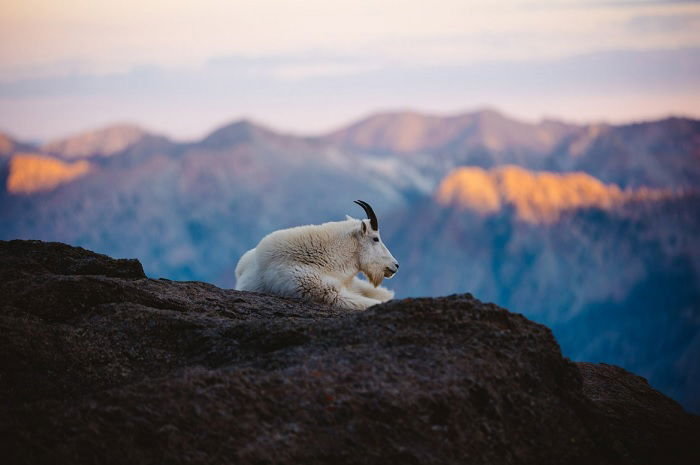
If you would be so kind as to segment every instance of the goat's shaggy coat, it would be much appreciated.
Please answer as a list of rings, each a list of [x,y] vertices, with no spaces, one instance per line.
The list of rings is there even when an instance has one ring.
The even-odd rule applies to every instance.
[[[236,289],[300,298],[352,309],[362,309],[392,299],[394,292],[379,286],[384,277],[391,277],[398,268],[398,264],[379,238],[378,232],[371,229],[368,220],[360,220],[349,218],[343,221],[295,227],[276,231],[264,237],[256,247],[246,252],[239,261],[236,268]],[[372,284],[357,277],[358,272],[363,272]]]

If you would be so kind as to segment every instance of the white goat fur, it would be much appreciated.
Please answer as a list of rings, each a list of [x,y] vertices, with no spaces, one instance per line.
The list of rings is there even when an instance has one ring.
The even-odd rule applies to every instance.
[[[236,289],[294,297],[352,309],[362,309],[392,299],[395,293],[379,285],[385,276],[390,277],[387,267],[397,270],[399,265],[381,241],[374,241],[374,237],[379,237],[378,231],[371,230],[368,220],[354,219],[348,216],[345,221],[330,222],[319,225],[307,225],[272,232],[263,238],[256,247],[246,252],[240,259],[236,268]],[[363,272],[373,284],[357,277],[358,272]]]

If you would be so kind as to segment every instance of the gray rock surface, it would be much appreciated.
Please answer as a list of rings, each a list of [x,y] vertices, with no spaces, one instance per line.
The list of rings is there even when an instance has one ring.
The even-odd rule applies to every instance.
[[[394,301],[357,313],[275,297],[221,289],[205,283],[146,279],[137,260],[117,260],[63,244],[32,241],[0,241],[0,454],[4,463],[251,463],[471,463],[588,463],[700,463],[700,421],[635,375],[610,365],[576,364],[564,358],[549,328],[467,295]]]

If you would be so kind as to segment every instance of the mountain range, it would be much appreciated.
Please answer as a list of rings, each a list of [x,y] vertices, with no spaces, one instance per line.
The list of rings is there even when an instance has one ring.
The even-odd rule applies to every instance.
[[[648,377],[651,383],[697,412],[700,407],[700,120],[676,118],[622,125],[581,125],[549,120],[533,123],[518,121],[491,109],[451,116],[438,116],[406,111],[376,114],[327,134],[305,137],[288,135],[245,120],[223,126],[197,141],[177,142],[131,125],[117,125],[36,146],[0,134],[0,239],[25,238],[64,241],[114,256],[139,258],[150,276],[182,280],[201,280],[232,288],[237,257],[273,229],[361,215],[351,200],[364,199],[376,207],[384,240],[402,265],[401,272],[389,284],[400,297],[471,292],[553,327],[565,354],[571,358],[615,363]]]

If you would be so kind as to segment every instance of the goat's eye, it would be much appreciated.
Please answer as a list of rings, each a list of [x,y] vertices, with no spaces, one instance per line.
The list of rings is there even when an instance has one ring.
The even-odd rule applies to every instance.
[[[375,242],[379,242],[379,239],[376,237],[374,237],[373,240]]]

